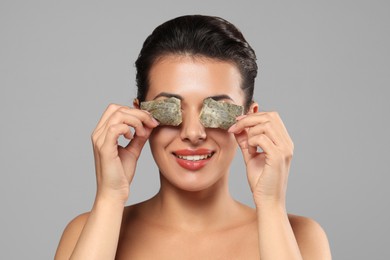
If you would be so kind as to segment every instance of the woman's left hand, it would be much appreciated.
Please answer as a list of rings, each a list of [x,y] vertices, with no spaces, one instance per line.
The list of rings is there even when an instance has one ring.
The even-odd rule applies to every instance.
[[[289,170],[293,153],[294,145],[278,113],[276,112],[258,112],[245,115],[238,118],[238,122],[231,127],[228,131],[234,134],[241,150],[245,161],[248,180],[253,194],[254,200],[257,206],[267,202],[276,203],[285,206],[285,196]],[[257,151],[258,147],[262,149],[262,152]]]

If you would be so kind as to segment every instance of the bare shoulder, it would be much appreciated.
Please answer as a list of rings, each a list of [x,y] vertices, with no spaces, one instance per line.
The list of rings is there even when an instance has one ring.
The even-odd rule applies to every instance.
[[[302,255],[304,259],[331,259],[331,254],[328,239],[326,234],[324,230],[319,223],[314,220],[310,218],[291,214],[289,214],[289,220]]]
[[[65,259],[69,259],[70,256],[76,244],[89,215],[89,212],[87,212],[79,215],[70,221],[64,230],[63,234],[62,235],[56,252],[55,259],[58,260]]]

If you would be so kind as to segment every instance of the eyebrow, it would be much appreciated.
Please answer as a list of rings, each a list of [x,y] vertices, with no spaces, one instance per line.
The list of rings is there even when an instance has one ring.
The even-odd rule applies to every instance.
[[[155,96],[153,100],[154,100],[160,97],[168,97],[166,98],[174,97],[181,100],[183,99],[183,97],[179,95],[171,93],[166,92],[162,92],[160,93],[156,96]]]
[[[183,97],[177,94],[170,93],[166,92],[162,92],[155,96],[153,100],[154,100],[160,97],[168,97],[166,98],[174,97],[178,99],[183,100]],[[222,95],[216,95],[207,97],[207,98],[211,98],[216,101],[217,101],[221,100],[226,99],[230,100],[234,102],[234,100],[229,96],[225,94],[220,94]]]
[[[234,101],[231,97],[225,94],[221,94],[221,95],[210,96],[209,98],[211,98],[216,101],[222,100],[224,99],[228,99],[232,101]]]

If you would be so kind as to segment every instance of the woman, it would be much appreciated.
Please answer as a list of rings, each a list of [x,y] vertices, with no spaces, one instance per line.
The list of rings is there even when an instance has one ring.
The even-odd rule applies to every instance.
[[[57,250],[56,259],[263,259],[331,259],[327,236],[315,221],[286,213],[285,200],[288,174],[293,152],[293,143],[277,112],[258,112],[258,104],[252,101],[254,82],[257,72],[256,58],[254,52],[237,28],[222,18],[194,15],[176,18],[158,26],[146,40],[136,63],[138,95],[133,108],[114,104],[108,106],[92,135],[97,181],[97,195],[91,211],[77,217],[67,225]],[[161,188],[154,197],[141,203],[125,207],[130,191],[130,185],[136,169],[137,160],[147,139],[160,173]],[[243,106],[245,115],[237,117],[237,122],[227,130],[205,127],[199,119],[204,100],[210,97],[220,102]],[[228,192],[229,167],[238,146],[241,151],[246,165],[246,172],[256,208],[255,210],[234,200]],[[181,103],[182,123],[177,126],[160,125],[149,112],[140,109],[140,102],[156,100],[163,101],[171,97],[179,98]],[[117,142],[120,134],[131,141],[126,147],[119,146]],[[135,130],[135,135],[131,132],[129,126]]]

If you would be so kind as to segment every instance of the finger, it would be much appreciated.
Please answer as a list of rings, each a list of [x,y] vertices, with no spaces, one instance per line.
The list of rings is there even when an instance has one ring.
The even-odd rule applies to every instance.
[[[246,131],[242,131],[241,133],[235,134],[234,135],[242,153],[245,163],[247,163],[252,157],[251,153],[249,152],[248,137],[248,136]]]
[[[120,147],[119,151],[119,155],[122,161],[127,177],[130,178],[130,183],[132,179],[131,174],[132,173],[134,173],[135,165],[148,138],[152,129],[148,129],[150,130],[146,137],[142,137],[135,135],[133,139],[130,141],[126,147]]]
[[[271,119],[272,117],[272,122],[274,122],[277,130],[280,134],[281,140],[283,140],[284,144],[288,146],[288,147],[293,146],[292,143],[291,137],[290,137],[286,128],[278,112],[272,111],[274,112],[267,112]]]
[[[103,144],[104,140],[105,137],[102,134],[103,130],[104,130],[107,123],[108,118],[119,108],[122,106],[115,104],[110,104],[106,109],[103,114],[98,123],[92,134],[92,141],[94,146],[99,147]]]
[[[110,104],[103,113],[102,116],[99,121],[95,129],[96,130],[100,129],[105,123],[110,116],[121,107],[120,105],[111,103],[113,104]]]
[[[143,148],[148,138],[135,135],[134,137],[124,149],[128,152],[133,155],[135,159],[138,159]]]
[[[259,124],[249,128],[247,131],[248,131],[248,136],[249,138],[257,135],[264,134],[268,136],[276,146],[282,146],[284,143],[282,135],[279,131],[277,131],[276,127],[273,127],[272,122],[268,121]]]
[[[257,154],[257,147],[255,146],[250,146],[248,143],[248,153],[252,155],[253,155]]]
[[[269,136],[273,141],[279,145],[284,145],[291,146],[292,144],[291,138],[288,134],[287,130],[282,121],[278,113],[276,112],[259,112],[254,114],[248,115],[246,117],[242,118],[227,131],[235,133],[242,131],[242,129],[249,128],[259,124],[267,124],[272,123],[266,127],[268,127],[269,131],[273,131],[274,135],[270,132],[271,135]]]
[[[265,134],[261,134],[252,137],[248,137],[248,146],[255,147],[259,147],[264,151],[260,153],[264,153],[270,155],[274,155],[278,152],[277,148],[270,138],[266,135]]]
[[[291,137],[290,136],[280,116],[277,112],[272,112],[271,115],[275,119],[278,124],[279,127],[278,128],[281,133],[281,135],[286,145],[287,144],[289,146],[293,146]]]
[[[99,134],[107,129],[107,125],[122,123],[126,123],[120,119],[126,115],[138,117],[142,122],[150,127],[154,127],[159,124],[158,121],[153,118],[149,112],[138,109],[130,108],[126,106],[121,106],[114,104],[110,104],[104,113],[95,130],[94,134],[100,135]]]
[[[113,159],[118,156],[118,152],[117,148],[118,144],[118,139],[120,135],[124,135],[128,132],[130,131],[128,125],[124,124],[115,124],[117,125],[112,125],[108,128],[107,133],[104,139],[104,141],[101,147],[101,153],[102,155],[107,157],[107,156],[111,157],[108,159]]]
[[[137,109],[125,107],[123,107],[118,110],[121,112],[126,113],[130,115],[134,116],[140,119],[143,123],[144,124],[149,127],[152,128],[156,127],[159,123],[156,119],[154,119],[150,113],[148,111]]]
[[[104,130],[103,135],[107,134],[107,130],[111,125],[120,124],[125,124],[134,128],[135,129],[135,133],[139,136],[145,136],[146,132],[145,127],[153,128],[157,126],[158,122],[152,118],[147,114],[146,114],[141,111],[137,112],[135,111],[131,111],[134,113],[129,113],[120,111],[116,111],[112,116],[113,117],[109,118]],[[128,135],[130,134],[129,132]]]
[[[246,128],[252,127],[260,123],[264,123],[271,120],[270,116],[265,112],[258,112],[260,113],[251,114],[244,117],[239,117],[237,122],[228,129],[228,132],[237,133],[241,132],[242,131]]]
[[[124,136],[126,139],[131,140],[133,139],[134,135],[130,129],[129,132],[125,133]]]

